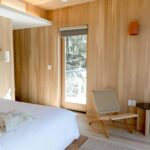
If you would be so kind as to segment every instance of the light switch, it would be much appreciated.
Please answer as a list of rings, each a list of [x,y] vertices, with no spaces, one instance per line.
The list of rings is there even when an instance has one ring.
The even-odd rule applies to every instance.
[[[48,70],[51,71],[52,69],[52,65],[48,65]]]

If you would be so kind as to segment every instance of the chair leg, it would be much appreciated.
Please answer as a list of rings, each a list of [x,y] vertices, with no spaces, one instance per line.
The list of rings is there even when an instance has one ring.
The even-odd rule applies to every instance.
[[[103,131],[107,139],[108,137],[109,139],[109,134],[104,123],[104,121],[99,121],[101,122]]]
[[[91,125],[93,123],[99,122],[101,120],[95,119],[91,121],[90,120],[89,125]]]
[[[128,124],[127,119],[124,119],[125,126],[127,130],[131,133],[133,133],[133,132],[130,128]]]

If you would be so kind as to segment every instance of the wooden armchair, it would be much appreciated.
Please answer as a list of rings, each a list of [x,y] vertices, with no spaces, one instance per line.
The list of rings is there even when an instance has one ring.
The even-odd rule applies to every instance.
[[[102,125],[103,130],[106,137],[109,138],[109,134],[107,130],[106,125],[105,126],[104,121],[111,121],[124,120],[124,123],[127,129],[131,134],[132,132],[132,131],[129,127],[127,121],[127,119],[132,118],[136,118],[139,116],[136,114],[126,113],[122,114],[118,113],[120,112],[120,109],[117,96],[115,90],[111,89],[109,89],[105,90],[93,91],[95,107],[96,107],[97,117],[97,119],[95,119],[89,122],[89,125],[96,122],[100,122]],[[113,114],[114,113],[116,114]]]

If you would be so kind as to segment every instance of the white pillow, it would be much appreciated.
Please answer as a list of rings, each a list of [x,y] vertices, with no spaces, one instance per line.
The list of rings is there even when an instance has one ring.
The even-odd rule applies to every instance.
[[[8,132],[20,127],[21,126],[26,123],[29,122],[31,122],[33,119],[33,117],[27,114],[15,111],[11,111],[13,112],[6,112],[8,113],[0,112],[0,127],[3,133],[4,132]]]

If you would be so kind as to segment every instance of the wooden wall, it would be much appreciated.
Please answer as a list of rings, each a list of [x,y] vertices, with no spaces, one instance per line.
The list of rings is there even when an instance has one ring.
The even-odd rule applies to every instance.
[[[5,96],[10,94],[11,99],[14,99],[15,101],[15,96],[14,71],[14,60],[13,43],[13,27],[12,22],[10,19],[2,17],[0,17],[0,50],[6,51],[10,51],[10,63],[0,62],[0,98],[4,98],[4,95]],[[27,13],[29,13],[36,16],[39,16],[44,18],[48,18],[48,12],[36,6],[34,6],[28,3],[26,3],[26,7]],[[9,96],[7,97],[5,97],[5,98],[9,98]],[[0,2],[1,4],[1,0]],[[30,44],[29,42],[28,44]]]
[[[44,28],[19,30],[14,32],[15,50],[14,54],[15,56],[15,67],[16,87],[16,99],[18,100],[22,100],[27,102],[40,103],[44,104],[48,100],[49,96],[49,87],[50,81],[49,83],[50,78],[49,73],[47,69],[47,65],[49,64],[50,50],[50,41],[47,39],[50,39],[50,33],[47,27]]]
[[[84,24],[88,24],[89,28],[88,39],[88,74],[87,97],[87,110],[89,114],[94,114],[95,110],[93,105],[92,94],[92,89],[115,88],[118,92],[118,94],[122,111],[127,111],[127,99],[134,99],[141,103],[143,101],[150,102],[150,31],[150,22],[148,15],[150,12],[150,0],[97,0],[97,1],[85,4],[62,9],[60,9],[49,12],[49,17],[53,22],[53,26],[49,28],[45,28],[14,31],[15,47],[16,85],[16,93],[17,99],[26,100],[37,103],[41,102],[42,103],[54,105],[59,105],[60,99],[60,52],[58,44],[58,28],[60,27],[81,25]],[[137,36],[128,36],[128,24],[134,20],[138,20],[140,23],[140,34]],[[48,63],[52,64],[52,71],[48,72],[46,69]]]
[[[14,68],[13,51],[13,35],[12,24],[11,20],[8,19],[3,17],[0,17],[0,50],[5,51],[9,51],[10,53],[10,63],[2,62],[0,62],[0,98],[4,98],[11,88],[10,95],[13,100],[14,98],[15,100],[15,96],[14,79]]]
[[[29,13],[35,16],[39,16],[43,18],[48,18],[48,12],[45,10],[37,6],[35,6],[31,4],[26,2],[26,9],[27,13]]]

